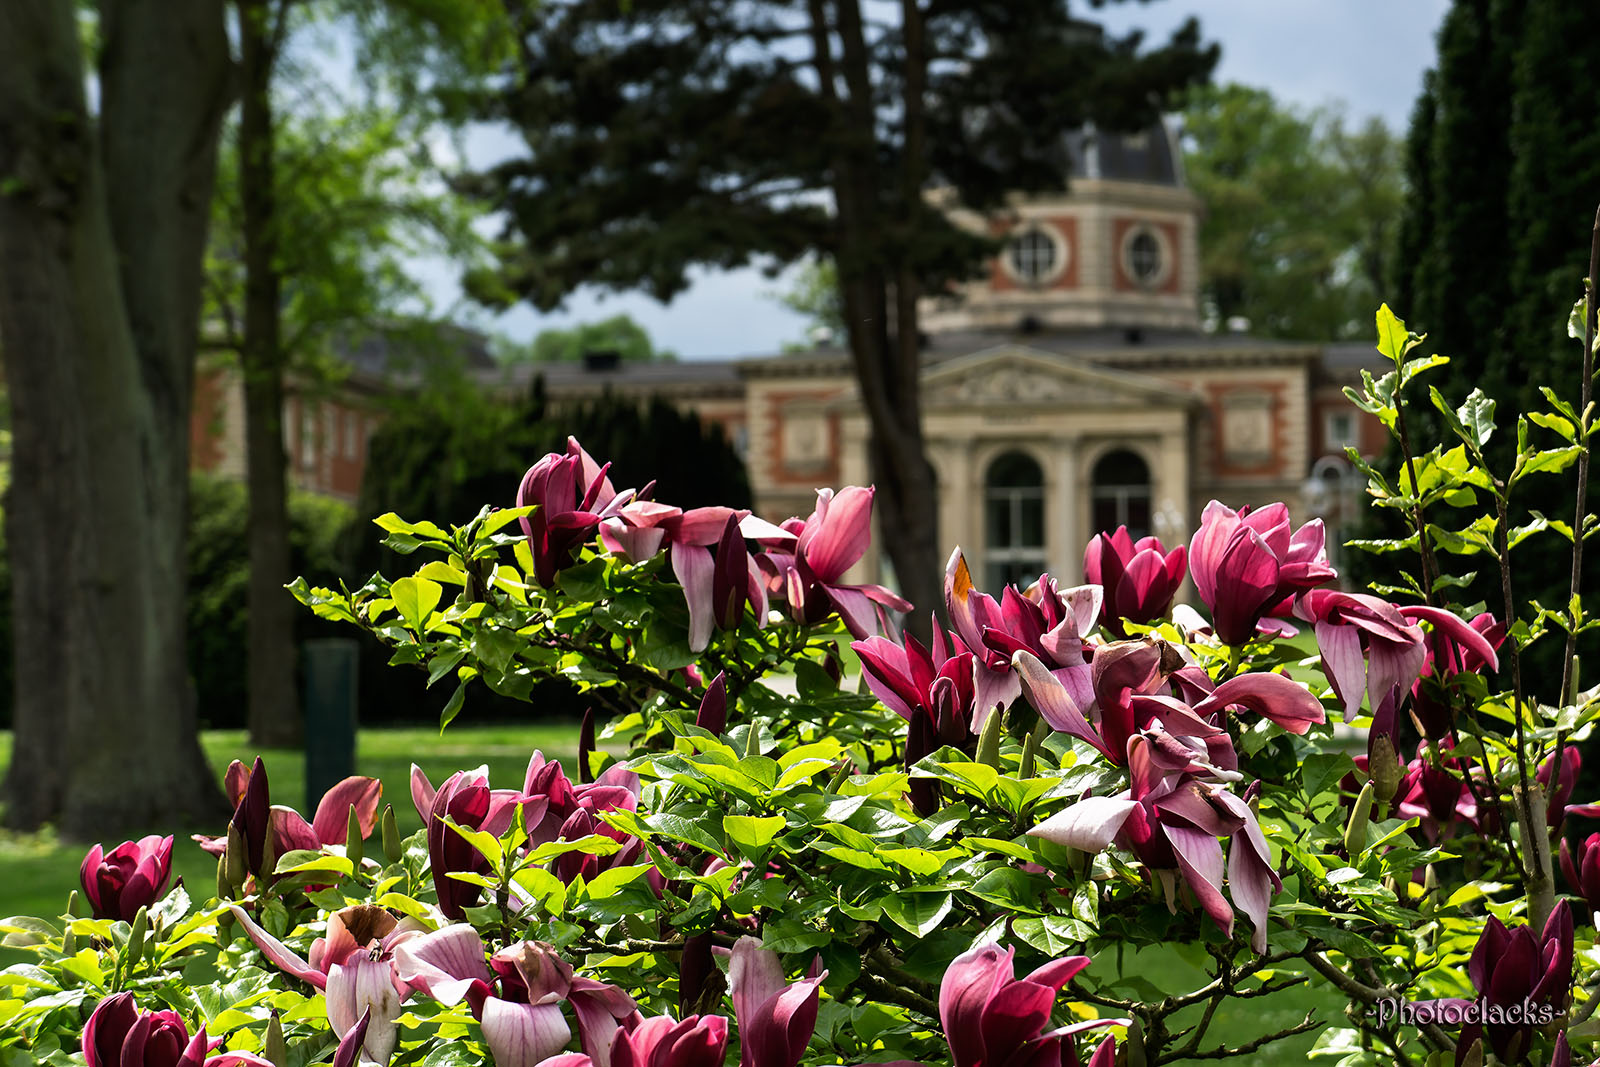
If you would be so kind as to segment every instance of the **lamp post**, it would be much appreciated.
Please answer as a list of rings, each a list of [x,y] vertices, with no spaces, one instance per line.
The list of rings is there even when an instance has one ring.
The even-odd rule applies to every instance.
[[[1328,529],[1327,548],[1330,564],[1342,571],[1346,528],[1355,520],[1358,503],[1358,496],[1363,480],[1359,472],[1342,456],[1328,455],[1316,460],[1302,488],[1302,497],[1307,510],[1315,517],[1322,518]]]

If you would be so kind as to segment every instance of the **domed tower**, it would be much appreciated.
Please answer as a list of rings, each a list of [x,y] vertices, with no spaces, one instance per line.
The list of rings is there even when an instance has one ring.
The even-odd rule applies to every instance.
[[[1017,332],[1118,328],[1132,330],[1190,331],[1199,329],[1197,228],[1201,201],[1184,183],[1181,152],[1174,131],[1162,122],[1139,134],[1110,134],[1088,127],[1067,136],[1072,171],[1068,190],[1058,194],[1014,195],[1003,210],[985,216],[947,200],[939,203],[961,226],[1007,239],[1002,252],[990,263],[985,277],[923,302],[920,321],[927,333],[980,331]]]

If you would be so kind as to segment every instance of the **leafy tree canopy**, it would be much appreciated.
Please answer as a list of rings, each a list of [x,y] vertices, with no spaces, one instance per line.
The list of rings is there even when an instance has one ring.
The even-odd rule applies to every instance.
[[[552,328],[544,330],[526,345],[504,339],[498,340],[494,346],[496,357],[505,364],[568,362],[580,361],[588,353],[610,352],[629,362],[675,362],[679,356],[674,351],[656,347],[646,330],[628,314],[621,313],[599,321],[578,324],[569,328]]]
[[[1378,117],[1352,130],[1336,110],[1300,111],[1279,103],[1265,90],[1232,84],[1195,90],[1184,111],[1185,163],[1189,182],[1205,203],[1200,239],[1203,302],[1216,320],[1247,317],[1253,332],[1269,336],[1317,340],[1356,338],[1369,332],[1368,310],[1383,294],[1403,187],[1399,143]]]

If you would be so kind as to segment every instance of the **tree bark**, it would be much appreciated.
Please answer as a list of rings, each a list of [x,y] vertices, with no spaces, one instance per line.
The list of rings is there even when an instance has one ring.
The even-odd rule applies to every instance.
[[[270,0],[238,0],[242,97],[237,139],[245,280],[244,324],[241,357],[244,384],[250,567],[247,600],[249,652],[247,669],[248,721],[251,744],[263,747],[296,747],[302,740],[294,638],[294,602],[283,586],[292,580],[287,505],[287,472],[283,428],[285,362],[281,336],[281,280],[275,229],[275,151],[271,85],[278,44],[275,24],[282,14]]]
[[[200,748],[184,652],[188,446],[201,265],[221,115],[227,99],[228,57],[221,10],[209,0],[125,0],[102,8],[99,123],[88,113],[74,5],[46,0],[10,0],[0,6],[0,169],[11,185],[0,199],[0,331],[13,410],[13,483],[7,520],[12,564],[16,675],[13,756],[5,788],[8,824],[29,829],[54,819],[66,837],[81,838],[188,825],[223,812],[222,798]]]
[[[886,261],[875,240],[895,220],[885,217],[877,160],[878,148],[870,66],[858,0],[836,0],[839,63],[835,68],[830,35],[821,1],[812,3],[814,61],[839,125],[835,154],[834,185],[838,225],[836,262],[854,368],[870,427],[869,456],[877,493],[875,500],[880,531],[895,531],[882,539],[901,591],[917,608],[907,625],[925,635],[928,616],[942,606],[941,558],[937,527],[937,480],[925,454],[920,405],[920,347],[916,330],[916,280],[905,260],[908,231],[903,229],[892,261]],[[907,96],[921,99],[922,71],[918,68],[908,80]],[[920,204],[920,183],[914,177],[920,164],[908,161],[902,180],[917,185],[914,199]],[[890,333],[890,288],[895,290],[895,329]],[[920,137],[921,107],[917,106],[911,128]],[[848,95],[841,101],[834,86],[841,76]]]

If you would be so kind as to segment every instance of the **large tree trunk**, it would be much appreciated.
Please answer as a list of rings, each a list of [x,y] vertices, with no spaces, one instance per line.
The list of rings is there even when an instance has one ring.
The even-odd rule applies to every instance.
[[[942,607],[941,558],[937,526],[937,480],[925,454],[920,405],[920,354],[916,323],[916,285],[901,248],[894,263],[885,262],[879,239],[889,223],[881,209],[871,74],[858,0],[836,0],[840,55],[836,74],[821,0],[815,0],[812,6],[814,60],[841,127],[833,169],[838,229],[836,263],[854,367],[870,429],[869,451],[875,486],[879,530],[894,532],[883,539],[902,593],[917,606],[909,625],[925,636],[929,613]],[[905,179],[920,198],[917,164],[908,164]],[[840,102],[834,90],[835,77],[842,77],[848,96]],[[895,331],[890,335],[890,289],[895,290]],[[920,99],[922,81],[919,70],[908,93]],[[920,132],[920,107],[913,127]]]
[[[241,109],[237,143],[246,282],[242,360],[244,378],[249,528],[248,640],[248,721],[251,744],[263,747],[295,747],[302,740],[294,640],[294,602],[283,586],[292,580],[286,493],[287,473],[283,434],[284,370],[280,310],[281,285],[275,229],[275,151],[270,91],[282,9],[266,0],[239,0]]]
[[[8,824],[29,828],[54,819],[65,836],[80,838],[192,824],[222,811],[222,798],[199,745],[184,652],[188,439],[201,264],[220,120],[227,97],[227,45],[220,9],[210,0],[125,0],[101,11],[100,129],[88,113],[74,4],[55,0],[8,0],[0,6],[0,169],[14,184],[0,200],[0,339],[5,351],[14,433],[8,532],[12,563],[16,681],[13,755],[6,786]]]

